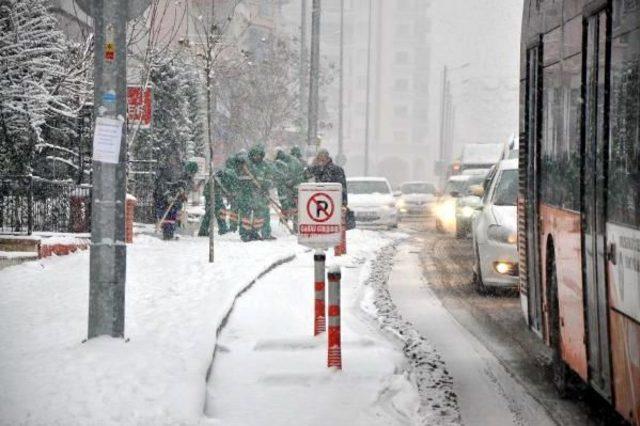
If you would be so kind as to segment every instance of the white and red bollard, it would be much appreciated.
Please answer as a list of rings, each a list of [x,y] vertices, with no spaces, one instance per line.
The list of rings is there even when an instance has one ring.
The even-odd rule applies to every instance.
[[[325,302],[325,267],[326,257],[324,252],[318,251],[314,255],[314,283],[315,293],[314,332],[314,337],[326,331]]]
[[[340,297],[341,273],[339,267],[333,267],[328,274],[328,361],[328,367],[342,370],[341,341],[341,328]]]

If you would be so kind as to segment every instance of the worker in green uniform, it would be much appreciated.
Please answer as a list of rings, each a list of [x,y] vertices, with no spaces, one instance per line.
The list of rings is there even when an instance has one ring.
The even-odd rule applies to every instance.
[[[246,242],[259,239],[259,236],[254,229],[253,195],[255,186],[251,172],[249,168],[247,153],[241,151],[237,156],[236,170],[237,172],[237,198],[239,232],[242,241]]]
[[[256,144],[249,150],[249,160],[248,167],[254,187],[252,193],[253,225],[254,230],[259,234],[258,239],[271,240],[275,239],[271,234],[269,200],[269,190],[272,186],[273,172],[272,168],[265,160],[265,147],[261,144]]]
[[[297,194],[298,186],[302,181],[304,174],[304,170],[296,158],[288,154],[281,148],[276,148],[275,164],[277,173],[276,178],[278,194],[282,209],[283,214],[287,220],[292,220],[295,226],[296,221],[297,203]]]
[[[232,156],[227,160],[225,170],[226,188],[228,189],[228,193],[226,197],[227,203],[226,215],[228,222],[228,231],[232,233],[238,231],[238,222],[239,218],[238,203],[239,183],[238,178],[240,170],[240,161],[237,154]]]
[[[227,179],[225,170],[219,170],[214,173],[214,207],[215,217],[218,227],[218,231],[219,235],[223,235],[230,231],[227,224],[227,210],[225,202],[225,198],[229,201],[229,190],[227,187]],[[205,202],[205,214],[202,220],[198,236],[205,236],[209,234],[209,229],[211,217],[210,190],[210,181],[208,181],[205,186],[204,190]]]

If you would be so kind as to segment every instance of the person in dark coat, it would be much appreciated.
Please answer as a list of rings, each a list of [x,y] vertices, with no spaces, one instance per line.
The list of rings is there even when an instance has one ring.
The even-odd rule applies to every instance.
[[[329,153],[326,149],[319,149],[312,164],[306,170],[306,174],[307,178],[314,178],[317,183],[338,183],[342,184],[342,194],[343,208],[346,208],[348,203],[347,188],[346,176],[343,168],[334,163]]]

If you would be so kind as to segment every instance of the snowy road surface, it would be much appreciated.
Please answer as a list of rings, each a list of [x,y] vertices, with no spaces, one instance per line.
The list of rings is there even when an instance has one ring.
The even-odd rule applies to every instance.
[[[389,288],[394,301],[403,317],[414,325],[418,331],[438,349],[454,379],[454,389],[458,396],[463,424],[468,425],[548,425],[555,424],[542,407],[507,373],[494,356],[450,315],[431,291],[424,279],[418,256],[419,247],[413,247],[409,244],[402,244],[396,256],[396,260],[389,281]]]
[[[351,255],[339,260],[343,264],[342,297],[343,371],[327,370],[327,352],[326,333],[313,338],[313,257],[311,253],[300,256],[295,261],[276,270],[255,284],[238,302],[219,340],[219,346],[208,388],[207,414],[225,425],[400,425],[418,424],[417,412],[419,403],[416,390],[403,372],[407,364],[398,344],[382,335],[376,323],[367,318],[360,306],[363,295],[362,281],[368,274],[362,263],[380,243],[380,238],[372,238],[366,246],[352,242],[349,247]]]

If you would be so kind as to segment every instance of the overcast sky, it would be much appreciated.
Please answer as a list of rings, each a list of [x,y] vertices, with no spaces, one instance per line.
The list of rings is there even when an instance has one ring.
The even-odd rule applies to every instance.
[[[453,155],[458,155],[461,144],[468,142],[500,142],[517,132],[519,53],[523,0],[434,0],[432,4],[433,19],[432,26],[433,43],[431,85],[432,101],[432,138],[438,138],[438,126],[440,114],[439,100],[441,91],[442,69],[445,64],[454,67],[469,62],[469,66],[457,72],[452,72],[451,76],[456,108],[456,143]]]

